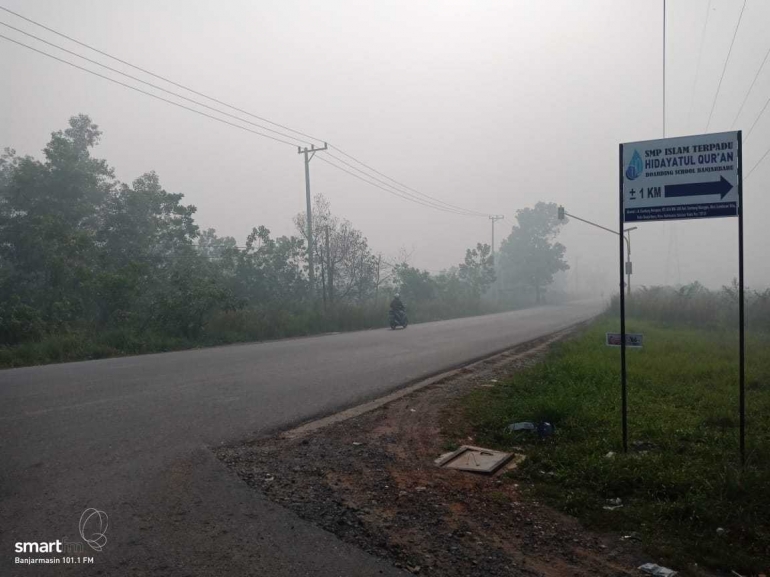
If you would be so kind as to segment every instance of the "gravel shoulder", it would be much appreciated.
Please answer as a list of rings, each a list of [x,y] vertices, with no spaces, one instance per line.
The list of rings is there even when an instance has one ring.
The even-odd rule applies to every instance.
[[[491,476],[438,468],[433,461],[456,445],[458,433],[470,428],[462,422],[461,399],[476,387],[486,387],[542,360],[553,342],[570,337],[576,328],[526,344],[432,381],[428,386],[360,415],[317,429],[306,427],[303,433],[291,432],[215,449],[216,456],[251,488],[342,539],[411,573],[442,576],[497,575],[591,576],[639,574],[635,568],[645,560],[637,545],[616,535],[599,535],[586,531],[577,521],[525,497],[525,488],[506,473],[506,467]],[[473,445],[472,436],[462,441]]]

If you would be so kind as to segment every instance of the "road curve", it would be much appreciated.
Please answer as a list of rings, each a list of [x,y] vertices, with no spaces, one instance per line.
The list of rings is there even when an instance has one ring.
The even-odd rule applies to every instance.
[[[392,574],[393,568],[367,556],[245,490],[213,461],[205,447],[284,427],[355,404],[460,363],[542,336],[593,316],[603,308],[601,301],[585,301],[500,314],[413,325],[405,330],[374,330],[325,336],[0,371],[0,575],[241,575],[349,575]],[[15,564],[14,544],[21,541],[78,540],[78,517],[87,507],[97,507],[109,514],[109,542],[102,552],[85,551],[96,558],[93,565],[25,566]]]

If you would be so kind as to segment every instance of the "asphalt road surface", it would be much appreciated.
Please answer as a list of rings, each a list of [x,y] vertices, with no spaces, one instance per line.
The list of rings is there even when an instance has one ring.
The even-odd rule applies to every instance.
[[[0,371],[0,575],[135,575],[202,576],[227,575],[312,576],[393,575],[402,574],[385,562],[369,556],[252,492],[217,461],[207,447],[277,430],[375,398],[398,387],[459,364],[544,335],[589,318],[602,310],[602,302],[586,301],[494,315],[414,325],[405,330],[376,330],[280,341]],[[85,547],[71,556],[82,562],[35,566],[16,563],[16,558],[59,558],[63,555],[15,553],[16,542],[52,542],[57,540]],[[104,534],[107,540],[100,552],[84,544],[79,525],[81,514],[90,507],[106,512],[109,524]],[[84,528],[85,538],[96,538],[97,517],[91,518]]]

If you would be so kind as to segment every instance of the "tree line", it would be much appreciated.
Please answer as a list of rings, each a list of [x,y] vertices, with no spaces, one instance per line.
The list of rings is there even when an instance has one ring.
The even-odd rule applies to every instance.
[[[310,287],[305,214],[295,215],[296,235],[275,237],[263,226],[254,227],[241,247],[232,236],[218,236],[214,229],[201,230],[195,221],[196,207],[183,203],[183,195],[165,191],[154,171],[146,173],[129,184],[118,181],[108,163],[91,155],[102,134],[86,114],[71,118],[67,129],[53,133],[40,159],[18,155],[10,148],[0,158],[0,347],[8,348],[70,336],[99,341],[99,334],[112,343],[97,356],[134,349],[124,344],[159,335],[183,344],[226,342],[383,325],[387,300],[399,289],[417,321],[466,315],[542,302],[555,273],[566,268],[563,245],[555,241],[560,226],[554,205],[543,203],[518,211],[517,222],[495,256],[488,244],[477,243],[458,265],[435,275],[411,266],[406,258],[390,259],[370,248],[366,236],[347,220],[334,215],[324,196],[315,197],[313,214],[315,286]]]

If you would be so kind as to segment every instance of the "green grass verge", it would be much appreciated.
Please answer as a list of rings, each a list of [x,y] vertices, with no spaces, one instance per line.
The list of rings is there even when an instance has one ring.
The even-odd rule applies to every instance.
[[[14,347],[0,347],[0,368],[10,368],[34,365],[97,359],[121,356],[162,352],[194,348],[197,344],[189,339],[171,337],[148,332],[140,333],[133,331],[117,329],[97,334],[73,333],[47,336],[39,341],[24,343]]]
[[[598,530],[639,533],[653,560],[683,569],[689,562],[720,569],[759,573],[770,568],[770,356],[770,340],[752,334],[747,341],[747,468],[740,470],[738,447],[738,336],[729,332],[707,332],[630,320],[628,331],[645,333],[645,348],[628,351],[629,454],[621,452],[620,350],[604,347],[604,332],[617,330],[618,320],[606,319],[591,326],[581,337],[558,345],[544,362],[492,389],[480,389],[463,400],[467,424],[476,434],[477,443],[502,449],[522,448],[529,457],[513,477],[527,480],[533,494]],[[529,433],[508,433],[506,427],[510,422],[547,419],[556,425],[556,434],[543,442]],[[615,498],[621,498],[624,507],[610,511],[602,508]]]
[[[276,308],[250,308],[232,312],[218,312],[212,315],[198,336],[194,338],[164,333],[157,328],[140,330],[129,326],[98,331],[84,327],[73,329],[67,333],[46,335],[35,341],[26,342],[13,346],[0,346],[0,369],[151,353],[315,335],[331,332],[343,332],[387,327],[388,301],[363,305],[340,305],[329,311],[291,310]],[[504,312],[489,305],[454,307],[441,303],[422,303],[409,310],[410,324]]]

